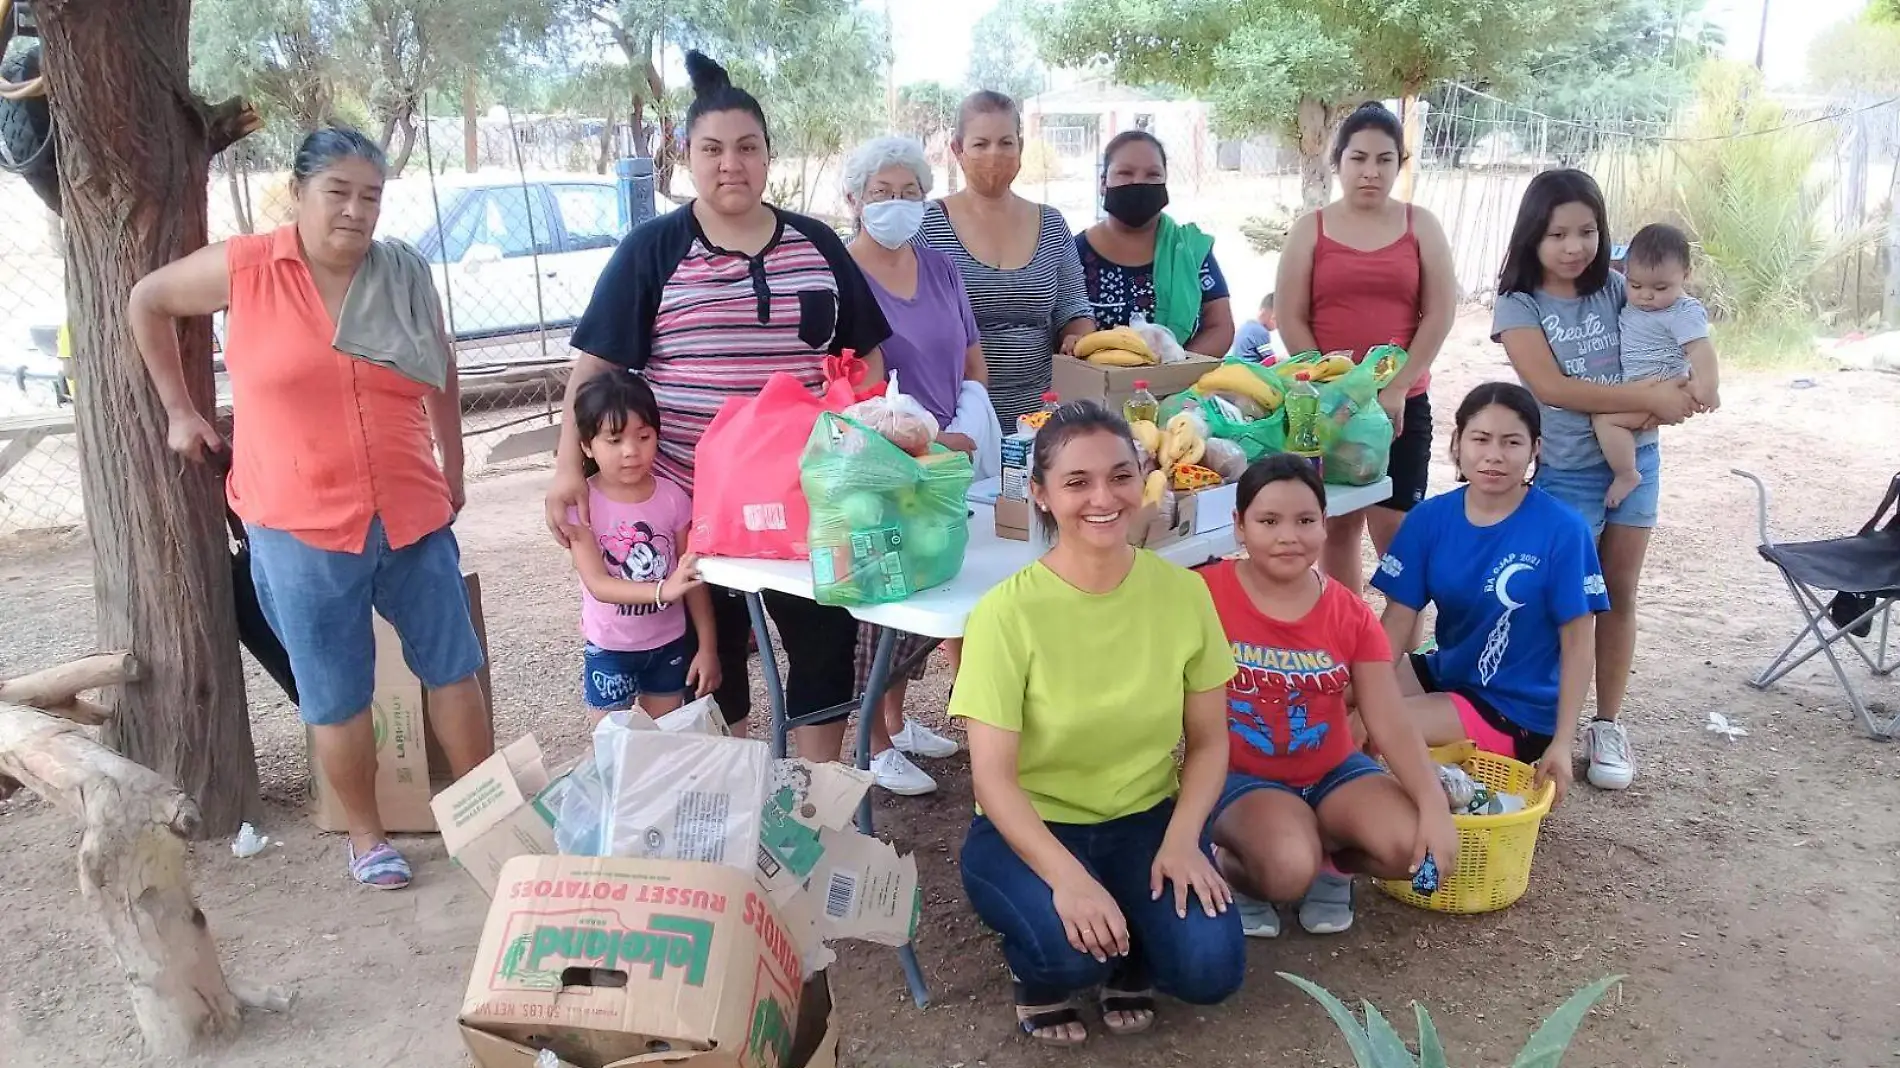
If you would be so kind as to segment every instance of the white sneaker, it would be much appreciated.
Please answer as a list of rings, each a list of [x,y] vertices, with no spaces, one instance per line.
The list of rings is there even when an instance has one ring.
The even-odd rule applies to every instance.
[[[889,748],[873,757],[870,767],[877,785],[888,792],[902,796],[919,796],[933,793],[939,786],[932,777],[914,764],[897,748]]]
[[[913,756],[925,758],[944,758],[956,754],[960,748],[957,742],[934,731],[906,715],[903,728],[891,737],[895,748]]]
[[[1614,791],[1624,790],[1631,785],[1635,773],[1627,732],[1621,725],[1613,721],[1595,720],[1586,727],[1585,740],[1589,762],[1587,777],[1590,783],[1600,789]]]

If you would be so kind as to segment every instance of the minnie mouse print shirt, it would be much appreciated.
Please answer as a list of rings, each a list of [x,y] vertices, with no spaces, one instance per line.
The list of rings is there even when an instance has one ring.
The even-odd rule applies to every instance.
[[[590,514],[597,547],[610,577],[632,582],[662,582],[678,563],[684,536],[691,523],[691,502],[685,491],[668,479],[655,477],[652,495],[644,502],[630,503],[612,500],[590,479]],[[601,649],[622,652],[640,652],[658,649],[684,636],[688,621],[684,606],[676,603],[662,607],[651,604],[619,605],[601,602],[582,585],[582,632],[588,642]]]

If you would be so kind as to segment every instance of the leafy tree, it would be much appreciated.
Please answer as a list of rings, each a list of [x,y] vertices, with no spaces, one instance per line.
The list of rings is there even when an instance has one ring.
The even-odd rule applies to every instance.
[[[1037,57],[1037,44],[1023,0],[1002,0],[973,25],[967,80],[972,91],[986,89],[1001,92],[1020,101],[1037,94],[1043,87],[1045,72]]]
[[[285,158],[302,132],[340,119],[338,53],[347,27],[334,3],[299,0],[199,0],[193,6],[190,22],[192,81],[209,93],[242,95],[252,102],[267,122],[262,137],[252,138],[252,148],[264,156]]]
[[[1124,84],[1173,85],[1209,98],[1218,128],[1238,134],[1272,131],[1296,133],[1301,154],[1303,199],[1311,206],[1322,202],[1326,191],[1325,141],[1335,116],[1363,99],[1417,95],[1441,78],[1492,81],[1520,67],[1528,52],[1573,33],[1572,6],[1553,0],[1409,0],[1403,3],[1366,3],[1362,0],[1065,0],[1036,26],[1045,57],[1071,67],[1103,64]]]
[[[933,138],[954,126],[962,94],[955,88],[936,81],[926,81],[903,86],[898,89],[898,130],[929,144]]]
[[[401,174],[416,143],[416,120],[424,93],[451,80],[460,82],[464,73],[491,66],[511,52],[507,46],[524,37],[545,36],[552,13],[545,0],[538,4],[532,0],[329,0],[342,6],[349,31],[345,39],[347,68],[358,84],[367,86],[367,102],[380,126],[380,142],[389,153],[392,173]]]
[[[1719,52],[1724,38],[1718,26],[1701,19],[1702,0],[1614,0],[1574,12],[1576,36],[1527,54],[1515,70],[1503,71],[1494,82],[1481,86],[1508,97],[1518,106],[1547,117],[1545,149],[1566,165],[1578,164],[1607,137],[1653,135],[1692,92],[1695,74],[1702,61]],[[1427,93],[1426,148],[1457,163],[1473,142],[1496,127],[1472,114],[1473,101],[1458,86],[1442,85]]]
[[[1890,95],[1900,91],[1900,15],[1884,20],[1877,9],[1870,9],[1864,18],[1846,20],[1826,29],[1811,42],[1807,63],[1809,78],[1820,91],[1839,95]],[[1892,6],[1900,10],[1900,0],[1892,0]]]
[[[849,0],[803,0],[795,4],[758,0],[755,7],[742,2],[718,5],[724,19],[706,18],[685,28],[708,50],[724,59],[735,80],[761,100],[772,128],[776,154],[799,160],[798,177],[774,195],[807,211],[823,181],[827,161],[884,124],[884,72],[889,53],[884,23]]]

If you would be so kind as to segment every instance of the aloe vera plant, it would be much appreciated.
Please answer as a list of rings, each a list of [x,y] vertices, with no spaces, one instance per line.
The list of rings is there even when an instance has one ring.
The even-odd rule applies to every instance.
[[[1341,1030],[1360,1068],[1448,1068],[1448,1062],[1432,1019],[1424,1005],[1414,1003],[1418,1026],[1418,1055],[1414,1055],[1389,1022],[1370,1002],[1364,1004],[1365,1021],[1361,1023],[1347,1006],[1327,990],[1297,976],[1282,972],[1278,974],[1317,1000]],[[1584,1017],[1599,999],[1625,976],[1617,975],[1602,979],[1578,991],[1540,1026],[1513,1062],[1513,1068],[1557,1068]]]

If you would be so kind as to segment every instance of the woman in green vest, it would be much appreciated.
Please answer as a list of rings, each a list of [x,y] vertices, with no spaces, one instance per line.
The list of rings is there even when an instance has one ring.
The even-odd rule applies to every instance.
[[[1075,238],[1095,319],[1101,330],[1127,325],[1138,319],[1165,327],[1185,350],[1216,358],[1225,357],[1232,343],[1235,329],[1226,282],[1212,253],[1213,239],[1192,224],[1179,224],[1162,212],[1168,203],[1166,152],[1158,139],[1143,129],[1115,135],[1104,152],[1102,186],[1104,218]]]

